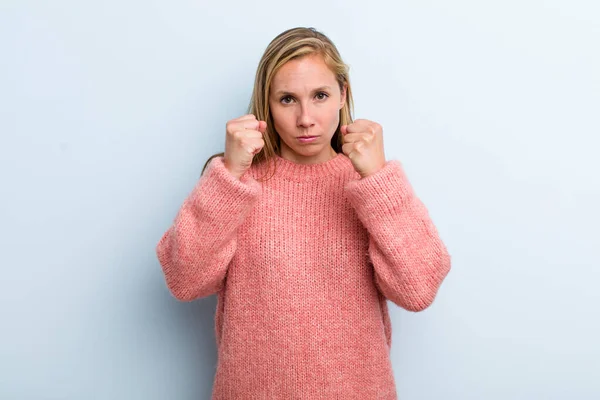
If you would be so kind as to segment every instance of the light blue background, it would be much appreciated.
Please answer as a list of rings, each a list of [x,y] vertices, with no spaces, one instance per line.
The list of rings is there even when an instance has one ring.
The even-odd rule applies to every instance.
[[[349,65],[356,103],[356,116],[382,123],[387,159],[401,159],[417,192],[426,205],[453,257],[453,268],[432,307],[421,313],[408,313],[389,302],[393,327],[392,355],[399,396],[404,400],[431,399],[600,399],[599,246],[600,162],[598,158],[600,123],[600,6],[594,1],[422,1],[418,2],[360,1],[247,2],[151,1],[42,2],[7,0],[0,5],[0,264],[2,268],[0,362],[0,399],[209,399],[216,362],[214,335],[215,296],[190,303],[178,303],[167,291],[154,247],[197,180],[207,157],[223,150],[225,122],[246,113],[257,63],[268,42],[281,31],[296,26],[313,26],[331,36]]]

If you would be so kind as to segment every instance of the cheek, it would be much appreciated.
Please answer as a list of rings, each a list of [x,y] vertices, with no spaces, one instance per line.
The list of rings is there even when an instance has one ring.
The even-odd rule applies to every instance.
[[[334,105],[332,106],[327,108],[327,110],[324,110],[322,118],[323,122],[327,124],[328,125],[336,125],[339,121],[339,109]]]
[[[292,128],[295,127],[295,120],[293,115],[284,109],[279,108],[276,106],[270,109],[273,120],[275,126],[279,132],[284,134]]]

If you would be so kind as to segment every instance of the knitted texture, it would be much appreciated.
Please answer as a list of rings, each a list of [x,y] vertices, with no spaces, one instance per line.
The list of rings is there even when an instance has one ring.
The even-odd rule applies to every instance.
[[[213,158],[180,209],[172,225],[161,238],[156,249],[168,289],[180,301],[190,301],[217,293],[215,324],[218,358],[212,393],[212,400],[335,399],[398,399],[390,357],[391,329],[387,300],[409,311],[420,311],[431,305],[443,280],[450,270],[450,256],[423,204],[415,194],[399,161],[391,160],[378,172],[362,179],[355,170],[349,158],[341,153],[327,162],[305,165],[276,156],[276,174],[269,180],[261,182],[256,179],[266,171],[266,164],[254,165],[238,180],[225,168],[222,157]]]

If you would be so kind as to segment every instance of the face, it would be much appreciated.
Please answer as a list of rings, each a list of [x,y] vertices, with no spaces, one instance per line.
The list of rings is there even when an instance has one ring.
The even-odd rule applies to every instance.
[[[346,100],[345,87],[342,92],[333,72],[329,69],[320,55],[309,55],[288,62],[280,68],[273,78],[269,96],[269,104],[274,123],[274,127],[281,139],[281,156],[286,159],[303,164],[323,162],[332,159],[336,154],[330,143],[333,136],[339,124],[339,112]],[[307,140],[301,139],[308,136],[312,136]]]

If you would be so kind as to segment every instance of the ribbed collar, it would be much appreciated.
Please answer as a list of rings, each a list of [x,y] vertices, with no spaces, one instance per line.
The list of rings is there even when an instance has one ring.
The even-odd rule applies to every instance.
[[[321,179],[338,175],[344,171],[348,170],[350,162],[349,158],[344,153],[337,153],[337,155],[328,161],[310,164],[301,164],[284,158],[276,154],[273,159],[275,166],[275,176],[294,181],[305,181],[315,179]]]

